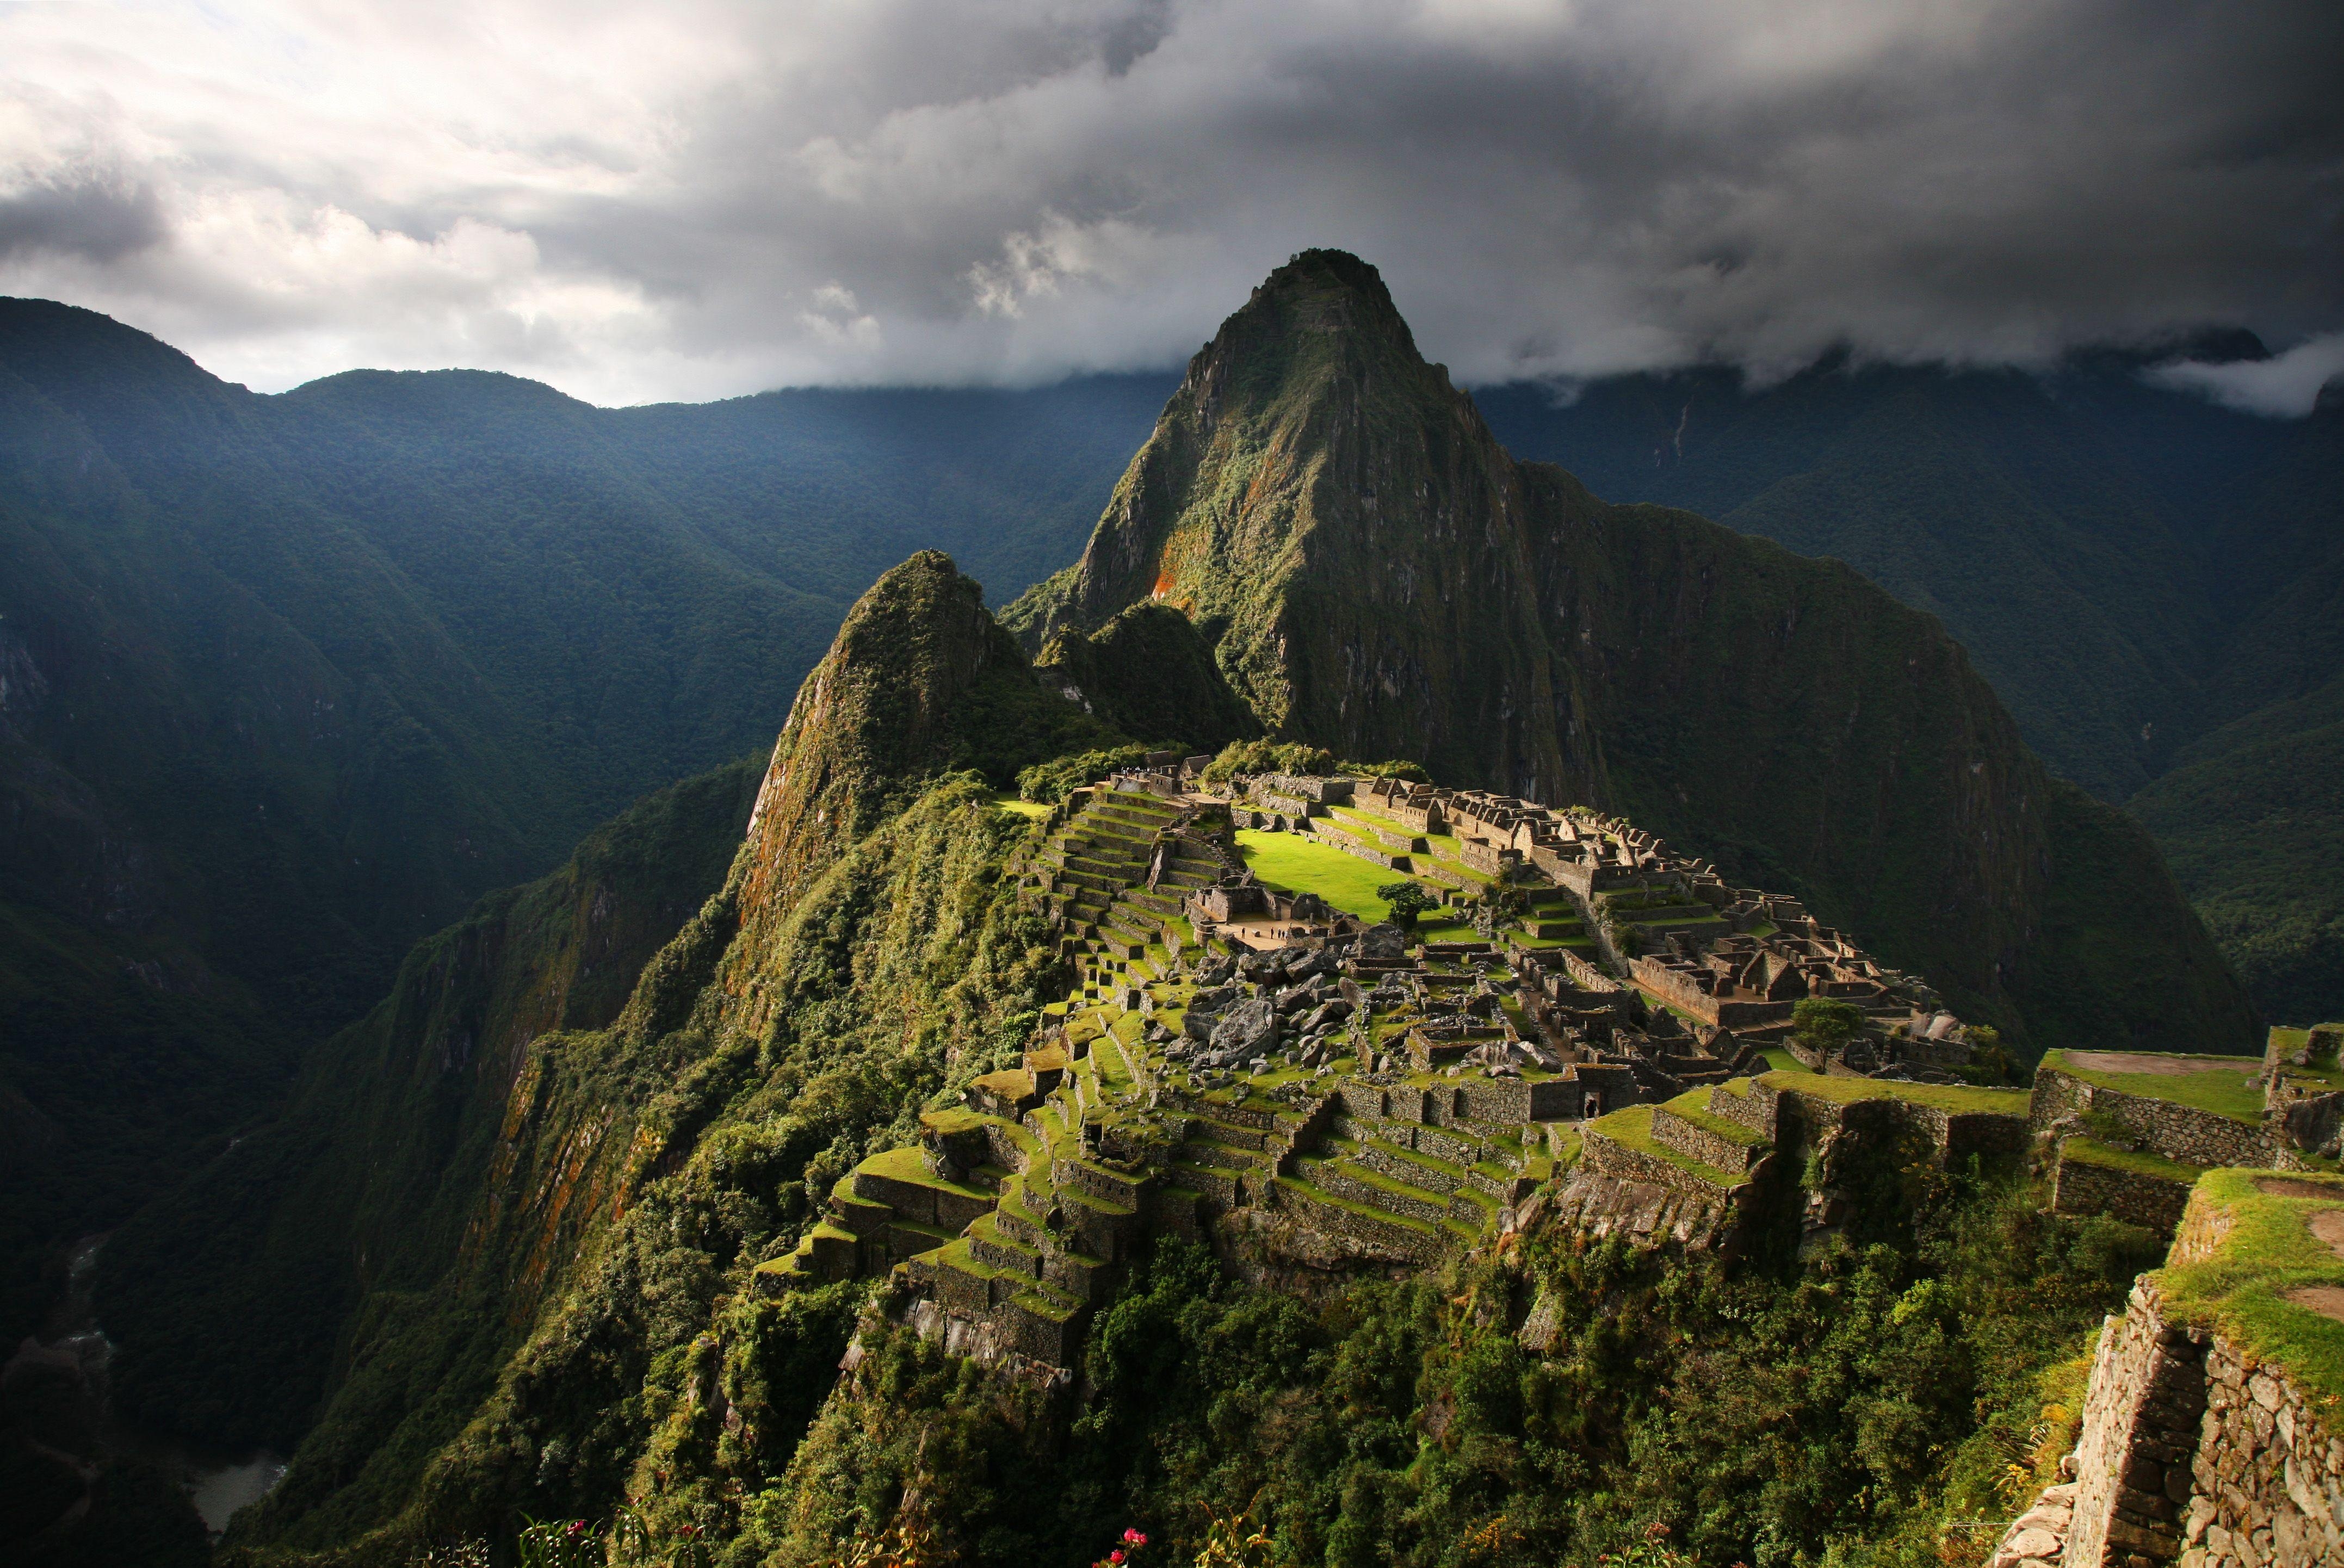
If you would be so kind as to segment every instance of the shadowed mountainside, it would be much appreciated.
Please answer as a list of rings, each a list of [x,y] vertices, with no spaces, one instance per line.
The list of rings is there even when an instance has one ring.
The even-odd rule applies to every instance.
[[[1082,558],[1004,612],[1030,648],[1153,598],[1182,608],[1213,645],[1222,670],[1272,733],[1355,756],[1418,756],[1437,773],[1507,791],[1621,809],[1753,882],[1792,888],[1892,961],[1921,970],[1961,1001],[2050,1040],[2245,1050],[2253,1045],[2254,1011],[2142,832],[2047,773],[1945,628],[1834,561],[1808,559],[1682,512],[1606,505],[1561,469],[1514,462],[1440,367],[1425,364],[1374,269],[1341,253],[1308,252],[1274,275],[1198,357],[1111,501]]]

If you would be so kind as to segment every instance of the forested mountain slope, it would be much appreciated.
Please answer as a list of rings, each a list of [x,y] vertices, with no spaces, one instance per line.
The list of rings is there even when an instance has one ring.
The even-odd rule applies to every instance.
[[[1307,252],[1274,275],[1199,356],[1113,498],[1082,558],[1004,612],[1031,648],[1153,598],[1184,608],[1206,636],[1228,679],[1273,733],[1356,757],[1417,756],[1437,773],[1503,791],[1622,809],[1751,881],[1790,887],[1897,963],[1927,972],[1952,997],[2044,1039],[2248,1050],[2255,1022],[2243,993],[2137,827],[2046,771],[1945,628],[1834,562],[1811,560],[1679,511],[1606,505],[1560,468],[1514,462],[1440,367],[1425,364],[1374,269],[1341,253]]]
[[[692,408],[596,409],[506,376],[350,373],[272,397],[223,383],[155,339],[84,310],[0,300],[0,1124],[12,1196],[0,1233],[0,1327],[19,1332],[45,1291],[32,1262],[72,1234],[109,1226],[290,1085],[300,1049],[379,999],[406,948],[483,894],[552,867],[592,824],[643,793],[758,746],[856,595],[886,567],[925,543],[965,549],[1011,590],[1066,557],[1163,396],[1159,378],[1101,378],[1037,392],[787,393]]]
[[[1497,436],[1519,457],[1560,463],[1608,499],[1680,505],[1802,552],[1844,559],[1905,602],[1940,616],[2010,709],[2024,739],[2059,772],[2110,802],[2132,802],[2266,1011],[2304,1022],[2344,1010],[2344,908],[2334,845],[2344,841],[2324,689],[2344,673],[2344,391],[2332,387],[2309,418],[2272,420],[2147,382],[2142,356],[2079,356],[2051,375],[1825,365],[1758,390],[1725,371],[1603,378],[1564,401],[1542,387],[1484,387],[1475,396]],[[2259,357],[2262,346],[2240,333],[2172,346],[2203,359]]]
[[[994,876],[1026,820],[997,809],[988,790],[1035,760],[1122,739],[1039,680],[948,558],[924,551],[874,584],[802,690],[750,804],[737,769],[680,786],[612,823],[554,879],[492,900],[411,957],[390,1000],[333,1042],[247,1178],[212,1178],[133,1228],[106,1291],[107,1311],[157,1332],[157,1350],[125,1368],[130,1394],[178,1422],[218,1418],[221,1435],[308,1431],[284,1485],[237,1527],[242,1542],[313,1550],[371,1538],[393,1562],[418,1535],[500,1521],[508,1507],[601,1509],[651,1457],[672,1408],[663,1388],[707,1370],[674,1353],[711,1322],[756,1321],[760,1422],[740,1436],[743,1462],[775,1473],[828,1387],[853,1308],[841,1292],[793,1303],[754,1302],[727,1281],[793,1241],[835,1179],[870,1147],[900,1141],[930,1095],[1014,1056],[1039,1020],[1040,986],[1062,969],[1054,944]],[[646,967],[642,944],[708,872],[722,843],[731,869]],[[291,1284],[312,1339],[285,1356],[282,1333],[248,1309]],[[641,971],[630,996],[582,985],[581,959],[605,951],[615,973]],[[209,1348],[200,1362],[175,1352],[173,1312]]]

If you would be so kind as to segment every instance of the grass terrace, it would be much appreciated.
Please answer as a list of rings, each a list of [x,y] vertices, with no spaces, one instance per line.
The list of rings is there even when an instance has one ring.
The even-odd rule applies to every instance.
[[[2052,1050],[2044,1056],[2041,1066],[2056,1070],[2099,1087],[2187,1106],[2254,1125],[2260,1123],[2264,1103],[2263,1090],[2250,1080],[2259,1076],[2263,1065],[2259,1058],[2132,1052],[2111,1053]]]
[[[1730,1189],[1747,1180],[1745,1176],[1714,1168],[1657,1142],[1651,1134],[1654,1106],[1638,1105],[1619,1110],[1585,1124],[1585,1132],[1601,1135],[1639,1152],[1672,1164],[1720,1189]]]
[[[2200,1176],[2191,1197],[2192,1209],[2211,1208],[2230,1222],[2227,1232],[2204,1261],[2166,1268],[2154,1276],[2175,1314],[2186,1322],[2219,1330],[2257,1361],[2279,1363],[2315,1402],[2335,1403],[2344,1396],[2344,1256],[2310,1229],[2319,1215],[2344,1213],[2344,1178],[2224,1169]]]
[[[1773,1089],[1806,1094],[1844,1104],[1868,1099],[1894,1099],[1953,1113],[1991,1113],[2026,1117],[2031,1098],[2028,1090],[1946,1086],[1838,1077],[1803,1070],[1771,1071],[1759,1080]]]
[[[2058,1155],[2062,1161],[2073,1161],[2131,1174],[2192,1184],[2205,1169],[2171,1161],[2147,1152],[2117,1150],[2086,1137],[2075,1136],[2062,1140]]]
[[[1754,1130],[1716,1115],[1708,1110],[1711,1088],[1703,1086],[1686,1092],[1665,1103],[1663,1109],[1685,1121],[1747,1149],[1765,1144],[1769,1140]],[[1748,1080],[1729,1080],[1725,1087],[1738,1095],[1747,1097]]]

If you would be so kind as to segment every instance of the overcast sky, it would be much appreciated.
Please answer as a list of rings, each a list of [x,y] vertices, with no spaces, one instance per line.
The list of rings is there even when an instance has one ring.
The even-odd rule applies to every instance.
[[[1316,244],[1350,248],[1379,266],[1426,351],[1468,382],[1723,361],[1777,375],[1840,343],[1887,359],[2038,363],[2076,342],[2143,342],[2194,323],[2250,326],[2288,358],[2250,373],[2175,371],[2174,381],[2276,412],[2304,406],[2344,357],[2344,3],[2126,5],[2078,0],[1534,0],[722,2],[158,0],[151,4],[0,4],[0,291],[86,304],[158,334],[222,376],[268,390],[354,367],[506,368],[601,403],[709,397],[795,383],[1033,382],[1074,371],[1177,366],[1289,252]]]

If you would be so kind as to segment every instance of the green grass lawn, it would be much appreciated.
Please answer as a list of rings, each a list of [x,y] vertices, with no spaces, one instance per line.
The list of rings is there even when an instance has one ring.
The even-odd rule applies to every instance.
[[[1298,835],[1240,829],[1236,834],[1241,853],[1260,880],[1288,891],[1315,893],[1337,909],[1374,923],[1389,919],[1389,907],[1374,893],[1377,887],[1403,879],[1400,874]]]
[[[1806,1072],[1811,1071],[1793,1055],[1786,1048],[1779,1046],[1762,1047],[1759,1054],[1775,1070],[1792,1072]]]
[[[1022,817],[1038,820],[1048,817],[1051,808],[1039,803],[1027,801],[1013,796],[995,796],[994,802],[998,808]]]
[[[2264,1101],[2262,1089],[2248,1081],[2260,1073],[2260,1058],[2172,1056],[2168,1059],[2191,1070],[2168,1073],[2109,1072],[2074,1066],[2064,1050],[2046,1052],[2042,1064],[2101,1087],[2191,1107],[2255,1125],[2260,1124]]]

